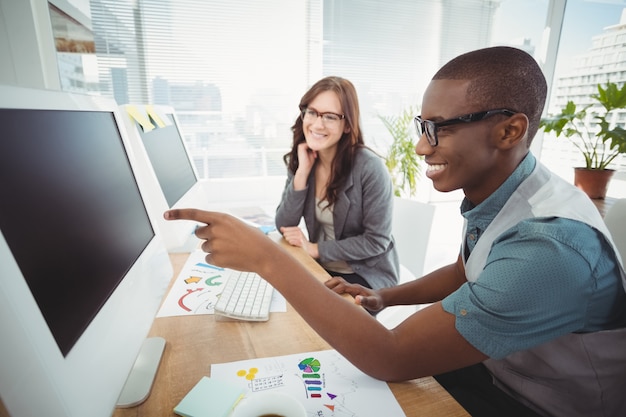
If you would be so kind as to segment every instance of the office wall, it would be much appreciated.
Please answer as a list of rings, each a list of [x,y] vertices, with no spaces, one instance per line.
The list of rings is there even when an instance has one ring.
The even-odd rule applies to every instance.
[[[230,207],[250,207],[252,206],[264,208],[268,213],[273,215],[280,201],[285,184],[286,178],[280,177],[259,177],[255,178],[210,179],[203,181],[204,188],[209,199],[207,207],[213,209],[227,209]]]
[[[56,58],[56,53],[48,11],[48,2],[44,0],[0,0],[0,64],[0,83],[25,87],[52,89],[59,90],[60,86]]]

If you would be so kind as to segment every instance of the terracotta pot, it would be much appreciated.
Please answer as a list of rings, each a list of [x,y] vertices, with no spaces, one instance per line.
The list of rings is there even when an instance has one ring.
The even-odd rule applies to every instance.
[[[606,196],[608,185],[615,171],[611,169],[597,170],[599,169],[574,168],[575,172],[574,183],[578,188],[582,190],[592,199],[604,199]]]

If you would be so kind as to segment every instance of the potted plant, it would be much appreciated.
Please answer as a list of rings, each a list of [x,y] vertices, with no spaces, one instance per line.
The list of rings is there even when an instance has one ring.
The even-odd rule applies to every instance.
[[[554,132],[557,138],[562,135],[569,139],[583,155],[585,162],[585,167],[575,167],[575,185],[587,193],[590,198],[604,198],[610,179],[615,171],[607,167],[619,154],[626,153],[626,130],[609,119],[617,109],[626,109],[626,83],[619,88],[616,83],[608,82],[604,88],[601,84],[597,85],[598,93],[589,95],[593,102],[579,110],[574,101],[568,101],[559,114],[542,118],[540,126],[546,133]]]
[[[410,106],[402,111],[398,116],[378,116],[393,139],[385,158],[385,163],[392,178],[394,189],[394,194],[399,197],[404,195],[412,196],[416,193],[417,183],[421,174],[420,158],[415,151],[415,138],[416,134],[413,125],[413,120],[418,111],[414,107]]]

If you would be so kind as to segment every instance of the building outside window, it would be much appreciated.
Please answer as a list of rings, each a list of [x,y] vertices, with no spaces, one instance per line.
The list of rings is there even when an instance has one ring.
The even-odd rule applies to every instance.
[[[597,92],[597,84],[605,84],[610,81],[622,86],[626,79],[626,2],[591,3],[578,0],[567,3],[554,83],[548,109],[548,113],[556,113],[570,100],[580,107],[592,104],[588,96]],[[551,135],[545,135],[541,160],[562,177],[569,179],[573,178],[572,167],[584,165],[581,153],[566,139],[556,139]],[[621,154],[609,167],[618,170],[618,177],[626,172],[626,158]],[[614,112],[612,122],[626,128],[626,111]],[[612,195],[618,197],[626,197],[626,190],[614,188]],[[615,184],[624,188],[621,182]]]

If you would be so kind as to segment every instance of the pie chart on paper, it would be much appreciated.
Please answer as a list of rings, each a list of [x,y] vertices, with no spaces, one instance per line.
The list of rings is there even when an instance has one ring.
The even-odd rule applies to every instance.
[[[303,360],[297,365],[302,372],[307,373],[315,373],[319,371],[320,369],[320,362],[316,359],[312,358],[308,358]]]

